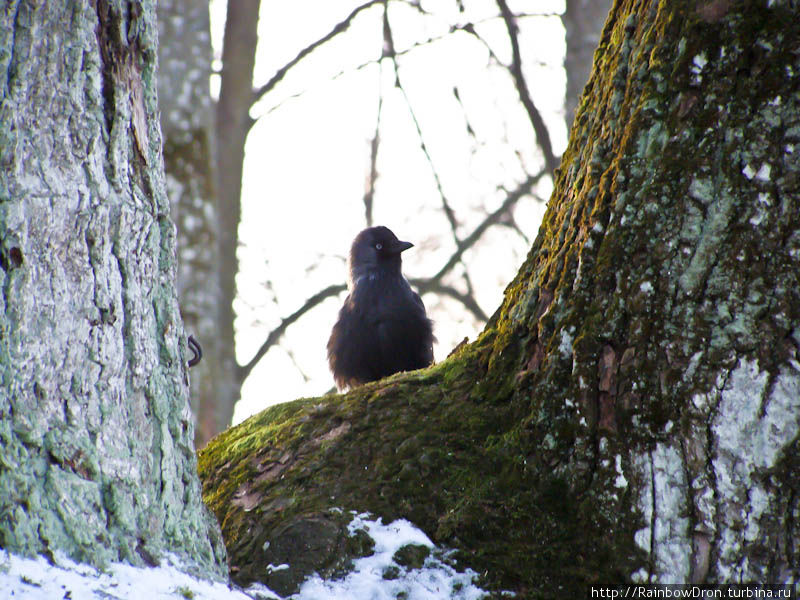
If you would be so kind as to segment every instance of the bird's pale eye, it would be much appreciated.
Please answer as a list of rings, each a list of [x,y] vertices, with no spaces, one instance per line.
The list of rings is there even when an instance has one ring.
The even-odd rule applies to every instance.
[[[381,249],[382,251],[383,245],[380,243],[376,243],[375,245],[375,249],[380,251]]]

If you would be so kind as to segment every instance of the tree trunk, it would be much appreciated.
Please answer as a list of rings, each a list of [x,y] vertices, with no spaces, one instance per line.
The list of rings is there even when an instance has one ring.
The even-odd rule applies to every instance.
[[[156,29],[155,2],[91,1],[62,2],[6,2],[0,21],[0,118],[0,232],[0,475],[0,546],[11,552],[29,554],[64,552],[73,559],[98,564],[117,560],[153,564],[166,552],[174,552],[206,574],[222,575],[226,559],[217,527],[201,503],[192,441],[193,431],[187,397],[184,330],[175,294],[175,234],[165,190],[156,102]]]
[[[598,46],[604,23],[612,4],[610,0],[568,0],[562,18],[565,31],[566,50],[564,64],[567,79],[565,99],[565,119],[567,130],[571,127],[581,94],[588,80],[593,63],[592,57]]]
[[[253,76],[260,0],[240,0],[236,2],[228,2],[223,47],[223,65],[220,94],[216,112],[217,176],[220,204],[220,237],[219,242],[220,278],[222,295],[218,310],[219,344],[227,350],[222,356],[224,380],[224,388],[218,399],[223,410],[230,411],[226,427],[239,396],[243,378],[235,357],[234,315],[233,304],[236,294],[238,231],[241,214],[241,189],[245,144],[252,122],[249,113],[253,100]]]
[[[208,5],[206,0],[183,1],[163,0],[158,3],[159,33],[159,97],[166,179],[172,214],[178,233],[178,288],[182,315],[188,332],[201,343],[203,358],[191,371],[191,401],[195,422],[195,446],[202,447],[214,435],[230,425],[235,397],[230,399],[229,386],[224,385],[225,377],[232,377],[232,371],[224,372],[222,367],[233,358],[234,348],[221,345],[218,308],[221,303],[218,216],[215,179],[214,110],[209,92],[209,78],[212,59]]]
[[[800,151],[800,23],[794,2],[755,3],[619,0],[612,9],[540,233],[500,307],[479,338],[437,366],[355,388],[350,394],[275,406],[216,438],[199,456],[205,498],[221,521],[236,580],[274,582],[279,575],[290,591],[305,571],[325,569],[342,528],[337,508],[411,519],[437,542],[456,547],[465,563],[484,574],[485,583],[530,597],[584,597],[589,583],[621,581],[694,582],[786,582],[800,578],[796,529],[800,510]],[[320,560],[304,566],[291,548],[313,544]],[[289,563],[293,568],[266,575],[262,565]]]

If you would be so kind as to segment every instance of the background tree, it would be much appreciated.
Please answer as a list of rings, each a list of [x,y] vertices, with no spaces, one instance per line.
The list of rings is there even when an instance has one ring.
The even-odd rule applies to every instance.
[[[388,519],[404,516],[423,528],[435,541],[460,548],[462,559],[494,585],[527,597],[584,596],[590,583],[615,581],[700,582],[790,582],[799,580],[796,516],[800,510],[800,220],[800,67],[800,22],[794,2],[709,3],[625,0],[614,3],[540,232],[502,304],[478,339],[435,367],[362,386],[347,394],[276,406],[221,435],[199,455],[205,498],[221,521],[235,577],[241,582],[264,578],[263,563],[294,565],[267,581],[289,591],[305,573],[328,566],[350,510],[371,511]],[[298,547],[306,540],[315,547],[314,564],[299,562],[289,539]]]
[[[175,291],[175,234],[165,190],[155,91],[156,24],[154,2],[6,2],[0,21],[0,163],[0,405],[0,547],[12,553],[56,555],[62,552],[75,560],[97,564],[120,560],[151,565],[171,551],[206,575],[224,576],[225,556],[217,525],[202,504],[193,445],[193,430],[187,398],[184,333]]]
[[[565,31],[566,49],[564,61],[564,67],[566,75],[565,112],[565,120],[567,128],[571,128],[578,102],[585,85],[588,80],[593,62],[593,55],[598,46],[604,23],[612,4],[610,0],[568,0],[565,4],[565,10],[561,18]]]
[[[376,67],[394,78],[394,84],[380,89],[373,136],[363,157],[354,151],[352,171],[367,170],[361,219],[364,226],[372,224],[375,212],[392,201],[389,167],[379,158],[396,143],[397,132],[385,128],[387,105],[404,103],[423,163],[420,176],[430,188],[431,215],[424,220],[435,224],[436,233],[417,227],[422,257],[436,256],[434,266],[429,258],[425,264],[426,276],[413,278],[441,322],[463,321],[462,334],[472,332],[488,318],[487,287],[479,272],[473,249],[490,244],[523,250],[534,228],[519,228],[515,216],[549,178],[557,162],[535,87],[532,93],[528,82],[538,66],[531,56],[522,60],[531,43],[531,25],[544,17],[516,12],[504,1],[482,4],[478,12],[460,4],[452,11],[377,0],[354,5],[351,12],[305,46],[261,84],[255,74],[259,1],[228,2],[215,134],[219,212],[207,208],[204,219],[191,204],[204,195],[189,191],[208,178],[190,178],[175,189],[187,206],[188,226],[203,233],[187,239],[186,283],[182,285],[185,316],[211,354],[205,366],[192,371],[194,405],[198,413],[197,446],[228,424],[241,386],[266,354],[280,343],[293,358],[298,339],[285,339],[288,330],[328,300],[326,311],[333,311],[334,298],[344,292],[343,277],[308,277],[308,297],[293,306],[285,287],[268,268],[262,277],[275,280],[262,307],[243,310],[249,327],[264,329],[264,341],[253,349],[249,359],[237,367],[234,355],[234,311],[241,202],[245,141],[257,121],[280,118],[280,109],[311,91],[292,83],[295,71],[329,53],[335,55],[335,44],[356,30],[377,29],[376,48],[357,62],[318,78],[342,78]],[[455,38],[470,40],[489,66],[481,66],[498,90],[514,89],[514,95],[501,96],[501,113],[525,115],[511,128],[530,127],[539,146],[540,157],[527,156],[537,143],[521,149],[510,140],[487,140],[481,115],[474,113],[471,85],[454,85],[446,110],[463,115],[464,143],[479,163],[496,152],[489,144],[504,144],[509,176],[503,181],[486,180],[479,205],[453,189],[441,164],[441,150],[434,144],[437,124],[426,117],[418,92],[416,53]],[[185,16],[176,17],[169,1],[162,6],[162,99],[169,98],[169,114],[163,110],[162,119],[168,142],[165,148],[168,174],[180,181],[190,171],[173,162],[184,154],[182,127],[205,116],[208,102],[202,82],[202,63],[209,51],[198,2]],[[567,53],[579,56],[568,64],[588,63],[597,40],[585,35],[568,37]],[[221,293],[218,313],[208,306],[216,279],[207,272],[208,248],[219,248],[217,266]],[[568,10],[563,19],[586,24],[596,15],[598,32],[604,16],[595,5],[591,11]],[[182,73],[172,67],[185,55],[191,68]],[[262,198],[264,203],[275,203],[274,214],[287,199]],[[219,232],[218,247],[210,240],[212,228]],[[194,324],[197,315],[205,315],[206,327]],[[178,138],[175,146],[168,141],[174,127]],[[319,254],[330,254],[332,250],[320,245]],[[334,251],[343,254],[349,239]],[[174,110],[177,101],[188,115]],[[305,198],[300,201],[309,204],[322,200]],[[191,83],[192,94],[181,92]],[[165,120],[178,117],[174,126]],[[491,235],[499,225],[504,231]]]
[[[233,405],[222,400],[231,396],[232,324],[230,301],[224,302],[220,278],[225,269],[221,268],[216,174],[216,119],[208,85],[213,57],[207,0],[179,1],[163,0],[158,3],[159,47],[159,93],[161,130],[164,139],[163,152],[172,216],[178,231],[178,289],[182,314],[188,333],[202,341],[203,358],[191,371],[191,404],[196,423],[195,442],[200,447],[215,433],[230,424]],[[224,323],[230,327],[229,335],[225,333]]]

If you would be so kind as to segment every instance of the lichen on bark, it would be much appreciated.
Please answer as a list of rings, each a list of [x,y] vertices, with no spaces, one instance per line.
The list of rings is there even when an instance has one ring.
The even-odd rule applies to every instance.
[[[627,0],[614,4],[540,232],[502,304],[481,335],[440,365],[357,388],[347,395],[306,400],[269,409],[215,439],[199,456],[206,500],[220,520],[237,581],[261,580],[265,545],[283,527],[334,507],[409,518],[437,543],[457,547],[464,562],[484,575],[486,584],[532,597],[585,594],[589,583],[632,580],[671,581],[797,580],[796,517],[798,513],[798,387],[800,383],[800,198],[797,150],[800,113],[800,21],[792,4]]]
[[[155,86],[155,3],[99,0],[92,2],[8,2],[0,18],[0,196],[0,546],[13,553],[56,555],[63,552],[75,560],[101,564],[119,559],[145,565],[172,551],[206,575],[223,576],[225,556],[216,526],[200,500],[185,379],[184,334],[175,293],[175,234],[164,189]]]

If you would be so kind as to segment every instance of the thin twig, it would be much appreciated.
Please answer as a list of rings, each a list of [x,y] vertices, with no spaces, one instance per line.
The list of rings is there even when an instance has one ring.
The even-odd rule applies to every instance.
[[[485,322],[488,320],[488,316],[479,305],[472,294],[459,292],[456,288],[445,284],[438,280],[430,279],[411,279],[410,282],[422,293],[434,293],[453,298],[462,304],[478,321]]]
[[[377,114],[374,134],[371,142],[370,153],[370,169],[363,201],[365,210],[365,222],[368,227],[373,226],[373,205],[375,189],[378,176],[377,169],[377,159],[380,140],[380,130],[383,101],[382,81],[383,77],[383,64],[382,60],[378,62],[379,71],[378,76],[378,99]],[[384,59],[388,50],[384,43],[382,54]],[[384,12],[388,8],[384,4]]]
[[[400,80],[399,67],[388,17],[388,10],[384,14],[384,42],[388,50],[389,57],[393,62],[395,74],[395,87],[400,90],[406,103],[420,142],[421,149],[431,169],[438,192],[440,196],[444,213],[450,225],[453,237],[457,247],[461,244],[457,231],[457,224],[454,211],[451,206],[444,191],[441,179],[432,159],[423,135],[421,127],[415,111],[405,89]]]
[[[477,37],[487,48],[492,56],[493,53],[484,40],[473,31],[474,25],[488,23],[502,17],[494,16],[471,23],[467,23],[450,27],[447,33],[422,40],[403,50],[395,51],[395,57],[402,57],[415,51],[446,39],[456,32],[467,32]],[[328,78],[325,82],[335,81],[346,75],[359,72],[370,66],[379,65],[386,56],[383,52],[380,57],[363,62],[354,67],[343,69]],[[270,114],[284,105],[288,101],[298,98],[316,88],[310,87],[290,95],[265,111],[259,117]],[[297,63],[293,62],[282,68],[287,70]],[[500,61],[496,60],[497,65],[503,65]]]
[[[300,308],[290,315],[282,320],[278,326],[270,332],[266,339],[254,356],[247,364],[238,367],[237,372],[238,381],[243,382],[249,375],[251,371],[272,346],[277,343],[284,334],[287,328],[310,310],[328,298],[336,296],[347,289],[345,284],[338,284],[329,286],[308,299]]]
[[[443,278],[455,265],[459,263],[464,252],[475,244],[489,227],[498,223],[503,215],[513,207],[520,198],[527,194],[535,183],[545,175],[546,171],[542,171],[530,176],[510,193],[501,206],[482,221],[436,274],[428,279],[412,279],[420,294],[432,292],[449,296],[460,302],[479,320],[486,321],[486,314],[480,307],[472,294],[462,294],[452,287],[442,283]],[[343,283],[329,286],[311,297],[296,311],[281,321],[279,325],[269,333],[265,341],[250,361],[237,369],[238,380],[242,382],[247,378],[253,369],[273,345],[277,344],[288,328],[307,312],[328,298],[336,296],[347,289]]]
[[[462,243],[451,256],[445,264],[431,279],[434,280],[439,280],[458,263],[459,263],[465,251],[474,245],[477,241],[489,227],[497,223],[503,215],[507,211],[522,197],[527,194],[530,190],[548,171],[544,170],[536,174],[527,176],[529,177],[513,191],[509,193],[506,199],[498,209],[491,213],[475,228],[471,234],[464,239]]]
[[[300,374],[306,384],[311,381],[311,377],[305,372],[299,363],[293,351],[289,348],[281,347],[288,357],[292,362],[294,366]]]
[[[508,67],[513,77],[522,103],[525,108],[543,154],[548,172],[553,177],[560,161],[554,156],[548,130],[540,113],[533,102],[522,69],[522,63],[518,37],[518,28],[515,17],[509,8],[506,0],[496,0],[507,29],[512,49],[512,64]]]
[[[278,84],[285,76],[290,69],[315,50],[349,28],[356,16],[362,12],[377,4],[383,3],[385,0],[369,0],[369,1],[355,8],[344,20],[339,23],[327,34],[301,50],[294,59],[279,69],[267,83],[254,91],[252,103],[253,105]]]
[[[477,137],[475,132],[471,125],[470,121],[468,117],[467,111],[461,99],[459,91],[457,86],[453,86],[453,94],[461,110],[468,134],[477,145]]]

